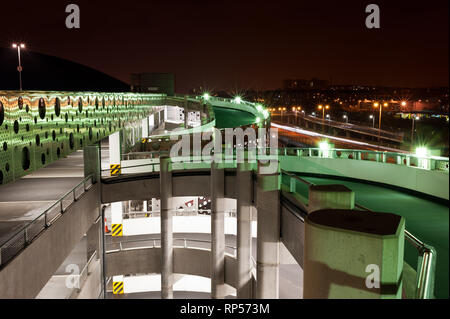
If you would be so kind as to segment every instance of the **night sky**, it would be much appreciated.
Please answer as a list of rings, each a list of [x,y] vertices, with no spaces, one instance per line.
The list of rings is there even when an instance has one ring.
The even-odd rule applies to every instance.
[[[27,45],[27,49],[71,60],[92,67],[129,83],[132,72],[175,72],[177,91],[181,93],[200,85],[212,90],[259,89],[272,89],[281,87],[283,79],[315,77],[330,80],[336,84],[357,84],[414,87],[435,86],[449,86],[449,0],[413,1],[394,0],[382,1],[300,1],[224,1],[216,0],[154,1],[87,1],[81,0],[61,1],[4,1],[0,2],[0,46],[8,48],[13,41],[24,41]],[[65,25],[65,6],[71,3],[79,4],[81,12],[81,29],[67,29]],[[367,29],[365,7],[371,3],[379,4],[381,11],[381,29]]]

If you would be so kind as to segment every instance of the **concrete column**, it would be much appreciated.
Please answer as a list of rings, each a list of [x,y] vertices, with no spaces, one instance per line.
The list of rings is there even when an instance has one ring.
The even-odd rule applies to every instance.
[[[277,299],[279,296],[279,252],[280,230],[280,205],[279,196],[280,182],[279,165],[276,173],[268,174],[262,174],[263,164],[258,163],[257,188],[257,288],[256,299]]]
[[[225,277],[225,253],[224,212],[224,169],[219,167],[218,163],[212,163],[211,166],[211,223],[211,297],[214,299],[222,299],[226,296]]]
[[[146,118],[142,120],[142,130],[141,128],[142,133],[141,137],[144,138],[148,137],[149,135],[149,121],[147,116]]]
[[[325,209],[354,209],[355,201],[355,193],[344,185],[337,184],[335,185],[314,185],[309,187],[308,213],[318,210]]]
[[[402,280],[404,249],[404,236],[405,220],[400,216],[389,213],[382,213],[327,209],[314,212],[308,215],[305,221],[304,274],[304,298],[325,299],[365,299],[369,298],[382,299],[387,298],[402,299]]]
[[[173,285],[174,281],[173,274],[173,223],[172,216],[173,212],[172,201],[172,183],[171,162],[170,158],[166,156],[162,156],[160,159],[160,190],[161,202],[160,204],[161,216],[160,220],[161,224],[161,299],[173,299]]]
[[[120,132],[116,132],[110,135],[109,136],[109,151],[110,165],[115,164],[120,164],[121,160],[121,149]]]
[[[252,298],[251,275],[252,264],[251,262],[252,242],[251,231],[252,213],[251,209],[252,205],[253,189],[252,171],[249,163],[246,162],[237,164],[237,239],[237,266],[238,280],[236,289],[238,299],[248,299]]]

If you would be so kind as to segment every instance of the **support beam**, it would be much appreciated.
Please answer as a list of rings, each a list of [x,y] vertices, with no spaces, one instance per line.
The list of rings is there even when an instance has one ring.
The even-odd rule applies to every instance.
[[[280,207],[279,196],[280,182],[279,165],[276,173],[268,174],[263,174],[264,164],[258,163],[257,188],[257,282],[256,299],[277,299],[279,296],[279,252],[280,230]]]
[[[160,161],[160,187],[161,205],[160,203],[161,216],[160,220],[161,224],[161,299],[173,299],[173,285],[174,281],[173,274],[173,223],[172,216],[173,212],[172,201],[172,183],[171,160],[168,156],[161,156]]]
[[[253,188],[252,169],[249,163],[237,163],[237,185],[238,189],[237,194],[237,267],[238,281],[236,289],[238,299],[248,299],[252,298],[251,276],[252,262],[251,264],[252,239],[251,235],[252,215],[251,215]]]
[[[224,180],[224,168],[219,168],[219,164],[213,162],[211,165],[211,232],[211,297],[214,299],[224,299],[226,295],[225,278],[225,244],[224,221]]]

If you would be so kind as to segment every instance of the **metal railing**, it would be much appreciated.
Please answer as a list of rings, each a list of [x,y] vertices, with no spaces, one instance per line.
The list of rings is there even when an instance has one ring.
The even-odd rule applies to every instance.
[[[67,209],[70,205],[78,200],[86,191],[90,189],[95,182],[93,174],[83,179],[79,184],[78,184],[33,220],[24,226],[0,245],[0,267],[5,264],[23,250],[27,246],[43,231],[52,225]]]
[[[405,239],[417,249],[418,253],[418,263],[416,283],[415,287],[416,291],[415,298],[418,299],[434,299],[434,279],[436,263],[437,254],[435,249],[431,246],[426,244],[413,235],[407,230],[405,228]],[[371,210],[359,204],[355,204],[355,208],[356,207],[362,210],[372,212]]]
[[[420,156],[415,154],[395,152],[372,151],[368,150],[346,149],[331,149],[309,148],[278,148],[278,155],[305,157],[314,157],[338,159],[348,159],[372,161],[383,163],[388,163],[431,170],[449,171],[449,158],[445,157],[431,156]]]
[[[118,248],[106,250],[106,253],[110,253],[115,252],[127,250],[147,248],[161,248],[161,239],[138,239],[140,240],[122,241],[115,243],[107,243],[106,246],[111,246],[115,245]],[[173,238],[173,247],[192,248],[203,248],[197,246],[189,245],[189,243],[194,243],[211,244],[211,240],[205,240],[182,238]],[[237,255],[237,246],[225,245],[225,247],[233,251],[233,256],[236,257]],[[135,246],[135,244],[144,242],[148,243],[147,245],[143,245]],[[130,244],[133,247],[125,247]]]

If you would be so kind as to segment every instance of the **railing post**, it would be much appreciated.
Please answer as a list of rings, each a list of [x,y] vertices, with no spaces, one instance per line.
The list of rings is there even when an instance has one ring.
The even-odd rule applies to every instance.
[[[28,239],[27,228],[25,228],[24,231],[24,244],[27,245],[28,243]]]
[[[290,191],[291,193],[295,193],[296,191],[296,179],[294,177],[290,177]]]

